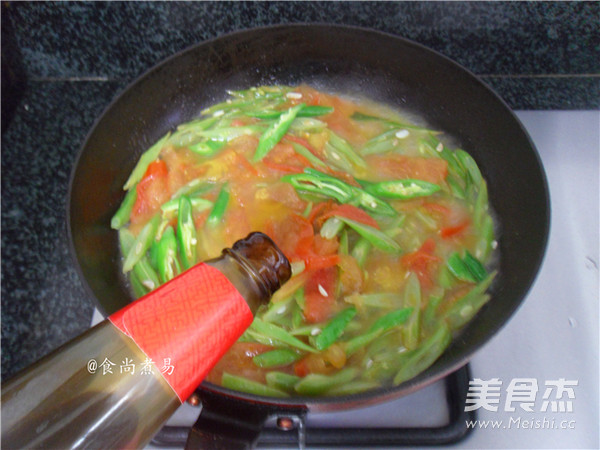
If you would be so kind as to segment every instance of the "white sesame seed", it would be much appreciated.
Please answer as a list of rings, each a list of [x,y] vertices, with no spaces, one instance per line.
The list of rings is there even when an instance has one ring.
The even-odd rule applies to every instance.
[[[320,283],[318,286],[318,289],[321,295],[325,297],[328,297],[328,293],[327,292]]]
[[[402,129],[395,133],[395,136],[400,139],[404,139],[408,137],[409,135],[409,131],[405,129]]]
[[[369,358],[366,363],[365,366],[367,369],[371,367],[373,364],[373,360]]]
[[[197,239],[196,238],[192,238],[191,240],[191,244],[194,245],[198,244],[197,243]]]
[[[498,243],[495,239],[494,241],[492,241],[491,245],[492,249],[497,249],[498,245]]]
[[[223,115],[224,115],[224,111],[223,110],[219,110],[213,113],[213,117],[219,117]]]
[[[290,92],[286,94],[286,97],[290,99],[300,99],[302,98],[302,94],[297,92]]]
[[[141,253],[143,246],[142,242],[141,242],[137,243],[137,244],[135,248],[136,253]]]
[[[331,154],[332,158],[339,161],[342,158],[335,152],[331,152]]]
[[[283,314],[286,310],[286,309],[285,305],[281,307],[275,312],[278,314]]]
[[[442,146],[444,145],[440,142],[436,147],[436,151],[438,152],[442,152],[444,147]]]
[[[322,330],[319,328],[313,328],[310,333],[312,335],[310,336],[315,336],[321,333]]]

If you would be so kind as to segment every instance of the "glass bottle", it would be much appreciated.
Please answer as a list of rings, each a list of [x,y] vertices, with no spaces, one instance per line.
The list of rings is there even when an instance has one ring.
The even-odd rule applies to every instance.
[[[263,233],[251,233],[248,237],[236,242],[231,249],[225,249],[220,257],[197,265],[113,315],[11,379],[2,385],[2,448],[139,448],[145,446],[164,423],[200,383],[210,369],[251,323],[254,313],[291,275],[290,263],[271,240]]]

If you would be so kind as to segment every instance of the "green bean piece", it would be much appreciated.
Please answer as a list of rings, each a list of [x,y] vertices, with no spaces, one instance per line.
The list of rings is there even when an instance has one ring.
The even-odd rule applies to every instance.
[[[427,305],[422,316],[423,327],[428,330],[434,326],[438,307],[444,298],[444,290],[439,288],[439,292],[430,295]]]
[[[342,396],[355,394],[380,387],[382,385],[378,382],[369,380],[356,380],[351,382],[343,384],[333,387],[325,392],[325,395],[330,396]]]
[[[334,149],[338,151],[338,155],[343,157],[353,165],[363,168],[367,168],[367,165],[363,158],[357,154],[349,143],[345,140],[332,131],[328,129],[329,138],[329,142]]]
[[[323,168],[329,167],[320,159],[311,152],[305,147],[295,142],[290,142],[295,152],[307,159],[313,166]]]
[[[275,371],[270,371],[265,375],[266,381],[267,386],[285,391],[292,391],[295,384],[299,382],[301,378],[297,376],[281,372]]]
[[[197,242],[195,225],[192,215],[192,204],[188,196],[182,195],[179,201],[177,228],[177,239],[183,267],[184,270],[186,270],[196,263],[196,246]]]
[[[132,270],[129,274],[129,279],[135,298],[137,299],[147,294],[150,291],[142,283],[134,272]]]
[[[135,242],[135,237],[131,231],[127,228],[121,228],[118,232],[118,237],[121,251],[122,255],[126,255],[129,253]]]
[[[206,224],[211,227],[214,227],[220,223],[225,213],[230,197],[227,182],[221,188],[213,207],[206,221]]]
[[[497,272],[491,272],[485,279],[475,286],[464,296],[456,301],[448,311],[445,316],[446,321],[451,330],[458,329],[472,319],[479,310],[490,298],[485,292],[491,284]]]
[[[339,246],[338,251],[340,255],[348,255],[349,251],[348,234],[346,229],[344,229],[341,234],[339,242]]]
[[[475,278],[477,282],[483,281],[487,276],[487,272],[485,268],[481,262],[470,253],[471,252],[466,251],[463,260],[468,269]]]
[[[374,322],[366,333],[356,336],[345,342],[344,347],[347,356],[351,355],[359,349],[364,347],[373,341],[387,331],[406,322],[413,310],[413,308],[402,308],[404,309],[395,310],[383,315]]]
[[[149,252],[149,261],[152,267],[156,270],[158,270],[159,250],[160,245],[160,241],[155,239],[154,239],[150,247]],[[162,236],[161,234],[161,238],[162,240]],[[164,230],[163,233],[164,235]]]
[[[457,279],[468,282],[475,283],[478,281],[465,263],[463,259],[458,252],[453,252],[448,258],[446,264],[447,267],[450,271]]]
[[[322,330],[314,339],[314,345],[319,350],[324,350],[330,347],[343,334],[344,330],[348,324],[356,314],[357,310],[354,306],[345,309],[332,318]]]
[[[214,204],[209,200],[201,197],[193,196],[194,197],[189,197],[193,211],[200,212],[212,208]],[[161,210],[163,214],[163,218],[164,217],[170,214],[168,213],[177,212],[178,215],[180,200],[183,196],[182,195],[173,198],[165,203],[161,206]]]
[[[111,220],[111,228],[115,229],[119,229],[123,227],[129,221],[132,210],[137,198],[137,190],[134,185],[134,187],[128,191],[124,198],[124,199],[119,208]]]
[[[411,272],[406,283],[404,294],[404,306],[413,308],[411,314],[402,330],[403,345],[406,349],[411,350],[416,349],[419,343],[420,331],[421,296],[420,282],[416,274]]]
[[[283,349],[277,349],[260,354],[253,357],[253,362],[258,366],[263,368],[280,367],[286,366],[299,359],[302,355],[289,349],[281,348]]]
[[[339,216],[338,218],[359,234],[361,236],[368,241],[375,247],[386,252],[393,253],[399,253],[401,250],[398,244],[391,238],[382,232],[372,227],[347,218]]]
[[[296,338],[284,329],[271,323],[265,322],[258,318],[255,318],[251,326],[251,329],[258,333],[270,338],[278,340],[286,345],[310,352],[317,352],[314,348],[308,345]]]
[[[158,249],[157,262],[160,279],[164,283],[172,279],[182,271],[177,257],[177,243],[173,227],[169,226],[163,233],[163,234],[158,245]]]
[[[246,378],[230,374],[226,372],[223,372],[221,382],[224,387],[234,390],[256,395],[272,397],[286,397],[290,396],[286,392]]]
[[[187,196],[195,195],[199,195],[209,191],[213,189],[215,185],[200,178],[196,178],[191,181],[179,189],[171,196],[171,200],[178,199],[182,195],[189,195]]]
[[[449,289],[453,288],[456,284],[456,278],[452,274],[446,264],[440,268],[438,280],[438,284],[445,289]]]
[[[398,385],[403,382],[412,378],[426,369],[435,362],[448,346],[451,340],[450,330],[446,324],[442,323],[438,329],[428,338],[422,344],[404,363],[401,368],[395,376],[393,380],[394,385]]]
[[[475,201],[473,209],[473,226],[480,234],[482,225],[488,210],[488,194],[486,181],[482,180],[478,187],[477,195]]]
[[[407,200],[419,197],[425,197],[433,194],[441,189],[439,185],[417,179],[398,179],[400,180],[384,181],[375,183],[361,182],[361,183],[366,191],[374,195],[386,198],[390,198]]]
[[[294,307],[292,311],[292,329],[297,329],[303,323],[304,319],[302,312],[302,308],[300,306],[297,300],[295,299],[296,301]]]
[[[125,260],[123,264],[123,273],[126,273],[132,270],[134,265],[139,261],[149,248],[156,234],[156,232],[160,223],[160,215],[155,215],[142,229],[136,238],[132,247],[125,257]]]
[[[334,111],[333,107],[322,106],[318,105],[306,105],[297,113],[297,117],[314,117],[329,114]],[[245,114],[249,116],[262,119],[276,119],[280,117],[286,111],[282,110],[264,110],[262,111],[250,111]]]
[[[367,259],[369,252],[371,248],[371,244],[369,240],[365,238],[360,238],[356,243],[352,249],[351,256],[354,257],[361,268],[363,267]]]
[[[362,294],[357,294],[355,293],[344,298],[346,302],[354,304],[359,307],[391,308],[398,303],[399,293],[384,293]]]
[[[347,383],[353,380],[358,374],[358,370],[355,368],[346,368],[332,375],[312,374],[307,375],[298,382],[294,387],[295,390],[298,394],[311,396],[323,394],[324,392],[333,387]]]
[[[381,330],[386,331],[394,327],[402,324],[406,322],[414,311],[414,307],[406,307],[401,309],[389,312],[390,313],[385,314],[376,320],[369,329],[369,331],[374,331]]]
[[[332,239],[337,236],[337,235],[344,227],[344,223],[336,217],[331,217],[325,221],[320,230],[320,236],[326,239]]]
[[[479,259],[483,261],[487,261],[492,251],[495,241],[494,226],[492,218],[486,214],[484,218],[481,226],[480,237],[476,245],[475,250],[475,256]]]
[[[140,282],[149,291],[156,289],[160,284],[158,276],[152,267],[147,256],[143,256],[133,267],[133,271]]]
[[[261,315],[261,319],[266,322],[276,322],[278,318],[282,317],[290,311],[292,307],[295,303],[295,299],[293,294],[285,299],[276,303],[271,303],[265,313]]]
[[[459,178],[464,179],[466,175],[466,171],[465,170],[455,156],[454,153],[441,143],[436,137],[429,133],[428,139],[422,139],[419,141],[419,145],[421,152],[429,154],[431,156],[440,157],[447,161],[449,172],[456,174]]]
[[[452,174],[448,174],[446,178],[446,182],[447,182],[450,188],[452,195],[460,199],[466,199],[467,196],[465,190],[460,184],[457,180]]]
[[[465,151],[460,149],[456,149],[454,153],[456,157],[461,164],[466,170],[470,178],[474,185],[480,185],[483,179],[479,168],[477,164],[473,158]]]
[[[298,113],[304,106],[304,104],[300,104],[290,108],[280,116],[278,120],[269,127],[261,136],[253,157],[251,162],[257,162],[263,159],[272,148],[280,141],[287,131]]]
[[[384,124],[390,126],[397,128],[406,128],[431,133],[438,133],[434,130],[424,128],[420,126],[386,119],[359,112],[355,112],[350,118],[357,121],[379,121]]]
[[[207,130],[201,132],[200,135],[209,140],[219,142],[228,142],[243,135],[253,135],[262,132],[265,126],[259,124],[257,125],[252,125],[233,127],[226,127]]]
[[[386,153],[394,149],[397,144],[396,134],[399,130],[393,129],[385,132],[371,139],[362,147],[360,152],[363,156],[367,155],[376,154]]]
[[[176,128],[178,132],[196,132],[205,130],[211,127],[216,124],[219,119],[216,117],[211,117],[207,118],[202,118],[190,121],[180,125]]]
[[[142,154],[126,183],[123,188],[125,190],[129,190],[135,186],[143,177],[149,165],[158,158],[159,154],[170,135],[170,131],[166,134]]]

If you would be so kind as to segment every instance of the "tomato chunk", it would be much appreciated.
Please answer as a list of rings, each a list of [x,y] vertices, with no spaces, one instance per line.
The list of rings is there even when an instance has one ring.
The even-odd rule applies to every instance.
[[[335,301],[335,284],[337,276],[337,270],[334,266],[328,268],[320,269],[313,272],[307,281],[305,288],[305,302],[304,315],[308,323],[316,323],[321,322],[329,318],[332,312]]]
[[[137,193],[137,197],[131,213],[131,222],[134,224],[143,223],[150,219],[158,210],[162,204],[170,198],[170,193],[168,183],[168,169],[166,163],[161,160],[156,160],[149,165],[142,179],[136,187]]]

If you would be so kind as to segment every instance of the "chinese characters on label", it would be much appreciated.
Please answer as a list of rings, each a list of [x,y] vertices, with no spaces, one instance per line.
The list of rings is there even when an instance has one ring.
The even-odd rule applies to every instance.
[[[122,374],[127,373],[134,375],[137,367],[140,374],[147,375],[155,373],[155,369],[159,369],[161,374],[171,375],[175,369],[174,365],[171,362],[171,358],[164,358],[161,367],[150,358],[146,358],[138,367],[132,359],[125,357],[125,359],[118,365],[106,358],[100,363],[95,359],[90,359],[87,364],[87,369],[89,373],[93,374],[97,372],[103,375],[118,373]]]
[[[469,388],[466,401],[465,411],[471,411],[482,408],[486,410],[496,412],[501,404],[505,412],[515,412],[519,408],[527,412],[573,412],[573,400],[575,396],[574,388],[578,385],[578,380],[567,380],[563,378],[556,380],[546,380],[543,386],[539,385],[538,380],[534,378],[513,378],[504,391],[506,395],[503,402],[501,402],[501,390],[503,383],[498,377],[487,380],[476,378],[469,381]],[[536,409],[536,401],[538,397],[538,392],[542,392],[541,399]]]

